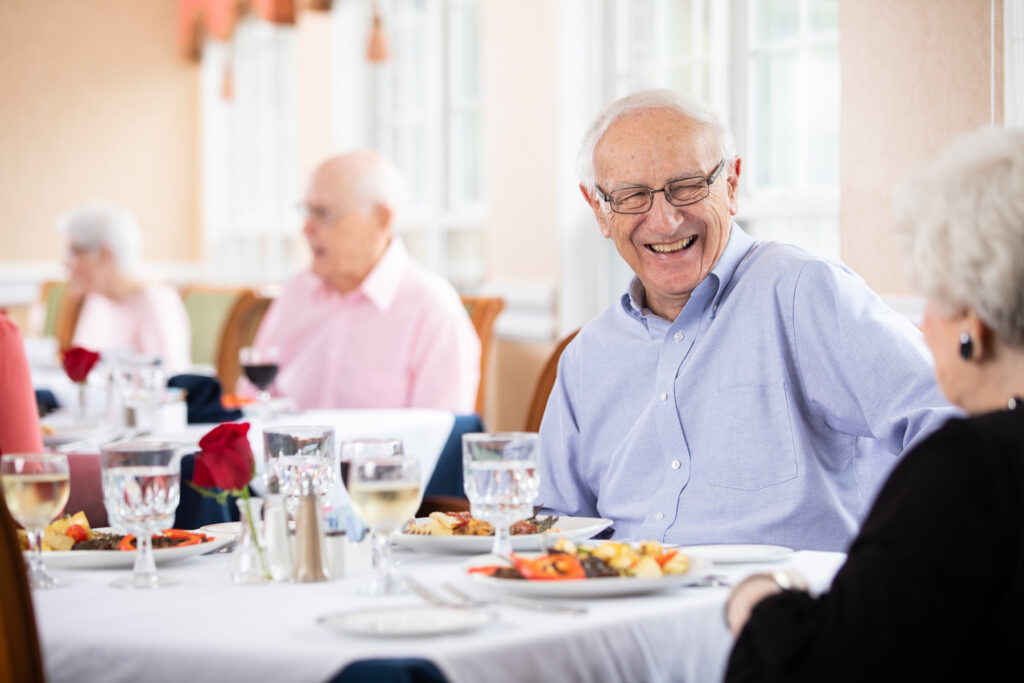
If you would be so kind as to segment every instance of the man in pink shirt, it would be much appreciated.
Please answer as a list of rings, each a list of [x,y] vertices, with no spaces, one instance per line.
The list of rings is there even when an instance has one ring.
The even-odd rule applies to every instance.
[[[304,233],[312,251],[312,268],[293,277],[268,311],[256,336],[256,347],[278,347],[280,368],[272,392],[292,399],[300,409],[327,408],[435,408],[470,414],[474,409],[479,377],[480,343],[458,295],[449,282],[411,260],[400,240],[392,234],[396,211],[401,207],[403,180],[392,164],[375,152],[365,150],[330,158],[314,172],[306,196]]]

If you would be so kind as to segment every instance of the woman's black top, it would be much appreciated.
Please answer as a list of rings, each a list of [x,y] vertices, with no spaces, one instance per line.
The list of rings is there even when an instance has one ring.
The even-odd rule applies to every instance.
[[[828,593],[815,598],[798,591],[786,591],[759,602],[736,642],[728,664],[726,681],[985,681],[1024,680],[1024,407],[963,419],[953,419],[903,457],[882,488]]]

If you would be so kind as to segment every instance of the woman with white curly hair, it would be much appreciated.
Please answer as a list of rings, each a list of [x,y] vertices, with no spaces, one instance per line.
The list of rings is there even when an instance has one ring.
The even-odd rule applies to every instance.
[[[138,275],[141,262],[141,240],[137,219],[131,210],[111,204],[94,203],[77,207],[59,218],[56,225],[68,242],[66,261],[72,290],[85,297],[73,336],[73,344],[104,352],[121,351],[160,359],[164,368],[172,372],[186,370],[190,365],[191,331],[186,311],[178,293],[167,285],[145,282]]]
[[[937,381],[947,398],[965,410],[969,417],[953,419],[903,457],[889,477],[828,592],[812,598],[798,576],[778,572],[748,577],[733,590],[725,608],[729,627],[738,637],[729,662],[726,681],[874,681],[1003,680],[1020,676],[1019,649],[1024,636],[1024,410],[1024,131],[986,128],[959,139],[897,195],[897,219],[908,244],[908,273],[911,284],[928,298],[922,330],[934,356]]]

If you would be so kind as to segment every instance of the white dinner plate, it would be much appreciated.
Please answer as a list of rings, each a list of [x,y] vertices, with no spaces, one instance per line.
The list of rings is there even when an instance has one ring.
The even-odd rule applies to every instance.
[[[717,564],[748,563],[768,562],[780,560],[789,557],[795,552],[792,548],[778,545],[756,544],[715,544],[713,545],[703,545],[685,546],[679,549],[688,555],[701,557]]]
[[[68,551],[44,551],[42,555],[45,566],[49,569],[98,569],[133,568],[137,551],[97,550],[70,550]],[[212,541],[194,545],[154,549],[153,554],[157,565],[170,564],[221,547],[234,539],[231,535],[208,534],[214,537]],[[95,531],[112,532],[110,528],[99,528]]]
[[[477,585],[499,592],[514,595],[532,597],[581,598],[595,598],[625,596],[666,591],[699,581],[711,574],[712,564],[701,557],[691,557],[689,570],[685,574],[663,576],[650,578],[630,577],[606,577],[569,580],[534,580],[498,578],[479,573],[467,574],[468,578]]]
[[[202,526],[198,531],[211,534],[228,534],[234,536],[239,535],[241,528],[240,522],[225,522],[223,523],[216,523]]]
[[[116,435],[118,430],[109,424],[93,421],[83,424],[77,422],[70,416],[65,414],[51,418],[44,418],[41,422],[43,443],[46,448],[54,448],[77,441],[88,440],[103,441]]]
[[[417,606],[378,608],[331,614],[319,617],[316,622],[330,629],[349,635],[388,637],[417,637],[464,632],[476,629],[493,621],[495,617],[494,613],[468,608],[444,607],[425,605]]]
[[[553,526],[559,531],[552,531],[541,534],[517,535],[510,536],[513,550],[520,551],[543,550],[542,538],[546,537],[552,540],[562,537],[575,541],[580,541],[588,539],[611,525],[613,521],[602,518],[575,517],[560,517]],[[494,536],[447,536],[417,535],[402,533],[396,536],[396,541],[403,546],[417,551],[433,553],[476,554],[488,553],[493,548]],[[417,518],[417,524],[427,523],[429,518]]]

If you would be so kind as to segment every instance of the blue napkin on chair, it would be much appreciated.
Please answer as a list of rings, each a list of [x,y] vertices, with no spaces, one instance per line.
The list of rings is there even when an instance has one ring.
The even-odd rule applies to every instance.
[[[221,385],[217,378],[204,375],[182,374],[171,377],[168,381],[168,386],[184,389],[186,393],[185,397],[187,408],[187,423],[218,423],[239,420],[243,414],[241,410],[229,410],[224,408],[221,402]]]

